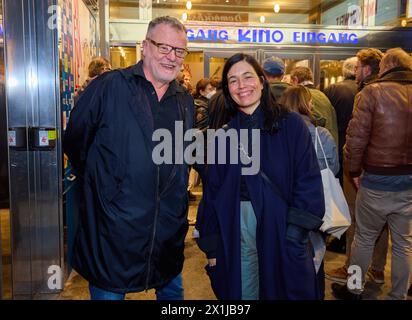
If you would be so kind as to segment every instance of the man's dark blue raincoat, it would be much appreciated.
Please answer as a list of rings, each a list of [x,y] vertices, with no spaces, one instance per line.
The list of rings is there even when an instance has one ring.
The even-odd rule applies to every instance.
[[[296,223],[306,225],[305,212],[319,220],[324,216],[324,200],[322,182],[316,154],[306,125],[298,114],[290,113],[279,122],[279,132],[272,135],[261,130],[260,145],[260,167],[272,184],[276,184],[283,194],[279,196],[260,174],[245,176],[245,181],[257,220],[256,240],[258,253],[260,299],[320,299],[323,293],[317,280],[310,243],[293,242],[286,238],[287,229],[292,226],[288,219],[289,205],[303,213]],[[241,299],[240,231],[240,191],[241,165],[219,164],[207,166],[207,182],[205,186],[202,220],[198,224],[200,234],[199,245],[206,253],[209,258],[217,258],[217,263],[215,267],[206,266],[215,293],[219,299]],[[229,127],[239,130],[239,112],[229,123]]]
[[[72,112],[65,136],[64,149],[74,167],[78,172],[82,190],[80,202],[80,218],[74,249],[73,267],[93,285],[108,291],[123,293],[161,287],[177,276],[182,270],[184,258],[184,239],[188,229],[187,216],[188,203],[187,194],[187,166],[183,164],[172,165],[168,176],[164,178],[164,183],[160,184],[161,168],[152,161],[152,152],[154,145],[152,141],[153,125],[153,117],[147,89],[150,85],[144,76],[140,62],[137,66],[120,71],[114,71],[103,75],[91,83],[80,97],[77,105]],[[179,119],[184,121],[184,129],[192,128],[194,124],[194,109],[193,100],[183,88],[173,81],[171,96],[173,107],[179,110]]]

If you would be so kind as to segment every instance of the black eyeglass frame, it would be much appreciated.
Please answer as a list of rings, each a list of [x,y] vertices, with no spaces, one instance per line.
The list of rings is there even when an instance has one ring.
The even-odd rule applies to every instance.
[[[163,43],[159,43],[150,38],[147,38],[145,39],[154,45],[158,48],[159,53],[167,55],[168,54],[172,51],[174,51],[176,56],[176,57],[185,59],[184,58],[190,53],[187,49],[178,47],[174,47],[170,45]],[[168,48],[168,52],[161,52],[161,50],[160,46],[163,46]],[[178,53],[177,49],[178,50],[182,50],[183,51],[182,54]]]

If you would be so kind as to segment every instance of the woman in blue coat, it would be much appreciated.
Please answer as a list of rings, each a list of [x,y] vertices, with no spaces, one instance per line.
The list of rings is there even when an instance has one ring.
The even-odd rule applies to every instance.
[[[206,254],[209,262],[206,268],[214,291],[218,299],[320,299],[323,293],[319,287],[314,266],[312,249],[309,239],[309,231],[317,231],[322,223],[324,205],[321,176],[315,152],[308,129],[299,114],[288,111],[276,103],[260,66],[252,56],[237,53],[226,62],[223,72],[223,90],[226,106],[233,116],[227,125],[222,123],[223,128],[236,130],[239,137],[241,129],[246,129],[249,136],[248,145],[239,144],[239,154],[245,151],[248,157],[252,157],[251,129],[260,129],[259,173],[252,175],[242,175],[243,164],[208,164],[206,172],[207,178],[204,188],[204,215],[199,225],[200,233],[199,246]],[[216,159],[221,151],[228,154],[229,143],[226,150],[216,149]]]

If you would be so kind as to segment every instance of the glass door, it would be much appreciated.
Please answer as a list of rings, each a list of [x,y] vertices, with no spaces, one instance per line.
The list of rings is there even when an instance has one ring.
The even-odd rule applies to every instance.
[[[323,53],[319,55],[320,84],[320,90],[324,90],[326,88],[330,85],[344,80],[342,72],[342,66],[345,59],[356,56],[357,50],[352,52],[350,51],[344,53],[340,52],[333,52]]]

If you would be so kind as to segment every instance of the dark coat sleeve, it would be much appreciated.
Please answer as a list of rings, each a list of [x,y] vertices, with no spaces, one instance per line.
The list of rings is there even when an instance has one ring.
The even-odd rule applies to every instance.
[[[203,183],[203,192],[202,205],[199,209],[201,212],[201,218],[197,225],[199,229],[200,238],[198,240],[198,246],[205,253],[208,258],[215,258],[217,249],[221,242],[219,220],[215,206],[215,198],[219,196],[219,192],[221,192],[221,183],[224,172],[226,172],[224,164],[217,164],[218,155],[219,151],[218,144],[214,144],[209,141],[206,146],[215,148],[215,164],[205,165],[201,175]]]
[[[203,196],[199,210],[201,210],[201,219],[197,225],[199,229],[200,238],[198,240],[198,246],[206,255],[210,259],[216,257],[216,250],[220,242],[220,232],[217,214],[213,204],[212,198],[217,194],[218,190],[213,185],[214,176],[217,174],[216,166],[208,166],[203,176]]]
[[[106,83],[102,77],[93,81],[87,86],[77,102],[74,108],[70,114],[70,118],[64,135],[63,145],[64,151],[68,157],[73,167],[79,172],[83,172],[88,150],[93,140],[102,115],[103,105],[106,93]]]
[[[197,242],[199,247],[206,255],[208,259],[216,258],[216,251],[218,246],[221,241],[220,236],[217,216],[214,208],[210,206],[210,202],[202,200],[202,222],[197,225],[199,229],[200,236]]]

